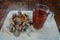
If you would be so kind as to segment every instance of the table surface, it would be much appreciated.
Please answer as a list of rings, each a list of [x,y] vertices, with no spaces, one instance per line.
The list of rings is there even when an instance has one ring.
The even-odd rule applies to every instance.
[[[48,5],[51,10],[52,11],[53,11],[55,15],[55,19],[59,30],[60,28],[60,0],[53,0],[55,1],[49,0],[40,0],[42,1],[38,0],[38,1],[40,4],[40,2],[44,4],[46,3],[46,5]],[[8,7],[17,5],[17,6],[21,3],[19,2],[11,2],[7,0],[0,2],[0,25],[1,23],[0,27],[2,25],[4,17],[3,19],[3,17],[5,14],[5,12]],[[35,1],[36,3],[37,1],[37,0]],[[33,3],[32,0],[31,3]]]

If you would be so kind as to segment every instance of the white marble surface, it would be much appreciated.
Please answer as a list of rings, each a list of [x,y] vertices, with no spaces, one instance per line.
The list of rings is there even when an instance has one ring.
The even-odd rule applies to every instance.
[[[3,32],[0,31],[0,40],[59,40],[59,32],[55,20],[54,20],[54,15],[52,16],[53,13],[51,11],[50,14],[48,15],[47,19],[44,25],[43,28],[37,31],[30,33],[30,36],[27,35],[27,34],[24,33],[20,35],[19,37],[15,37],[12,33],[11,34],[9,34],[7,32],[9,32],[9,30],[7,28],[8,25],[10,24],[8,23],[9,22],[9,18],[12,16],[13,13],[17,13],[18,11],[16,10],[10,11],[9,14],[7,16],[1,30],[4,28],[4,30],[6,30],[7,32],[3,31]],[[31,12],[32,13],[32,11]],[[51,16],[52,16],[52,17]]]

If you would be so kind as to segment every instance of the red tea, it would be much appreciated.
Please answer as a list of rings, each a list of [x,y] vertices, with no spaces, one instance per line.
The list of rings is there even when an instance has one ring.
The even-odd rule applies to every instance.
[[[46,11],[42,10],[38,9],[40,10],[35,10],[33,13],[33,25],[35,29],[41,29],[42,28],[47,16],[47,15]]]

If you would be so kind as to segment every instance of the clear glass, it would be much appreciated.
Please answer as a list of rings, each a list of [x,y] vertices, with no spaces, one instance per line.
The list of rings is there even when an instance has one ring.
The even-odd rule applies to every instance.
[[[45,21],[48,15],[49,9],[46,5],[39,4],[36,4],[35,8],[34,6],[33,17],[33,25],[35,29],[41,29],[42,28]]]

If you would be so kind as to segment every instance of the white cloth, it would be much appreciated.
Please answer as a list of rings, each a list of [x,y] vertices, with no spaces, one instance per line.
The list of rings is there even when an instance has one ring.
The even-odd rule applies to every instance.
[[[26,34],[22,34],[18,37],[16,37],[12,34],[13,35],[9,35],[5,32],[0,32],[0,40],[59,40],[59,32],[56,24],[54,19],[54,15],[51,15],[54,13],[50,12],[50,14],[49,14],[45,23],[42,29],[39,30],[30,34],[30,36],[29,36]],[[4,28],[4,30],[8,31],[9,32],[9,30],[7,28],[8,25],[9,27],[9,21],[12,16],[12,14],[17,13],[18,13],[18,10],[12,10],[14,11],[10,11],[7,16],[1,30]],[[28,13],[32,13],[32,11],[25,11]],[[27,14],[30,15],[32,14]]]

